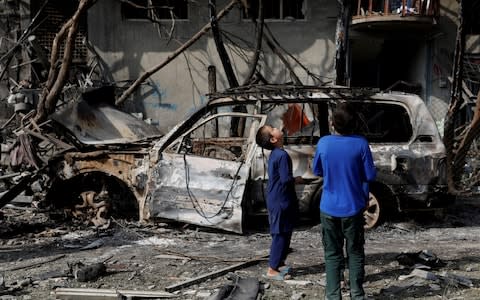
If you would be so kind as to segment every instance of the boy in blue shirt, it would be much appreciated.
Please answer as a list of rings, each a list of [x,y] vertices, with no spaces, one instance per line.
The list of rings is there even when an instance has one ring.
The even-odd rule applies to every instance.
[[[352,105],[348,103],[339,103],[333,114],[333,124],[336,134],[325,136],[319,140],[313,162],[313,174],[323,177],[323,188],[320,205],[320,217],[322,225],[322,231],[327,281],[325,295],[325,299],[341,299],[340,282],[345,259],[343,253],[344,240],[346,243],[346,247],[350,285],[350,295],[352,300],[364,299],[365,295],[363,287],[365,255],[364,250],[364,219],[363,214],[368,201],[368,183],[374,180],[376,176],[376,171],[370,149],[367,141],[364,137],[354,134],[356,127],[355,111]]]
[[[294,185],[303,181],[301,177],[293,177],[292,164],[290,156],[283,148],[283,133],[279,129],[266,125],[258,129],[256,137],[256,143],[261,147],[271,151],[268,163],[268,181],[267,206],[271,236],[272,240],[269,258],[269,267],[265,277],[276,280],[285,280],[288,276],[289,268],[285,264],[290,244],[293,228],[297,218],[298,212],[298,202]]]

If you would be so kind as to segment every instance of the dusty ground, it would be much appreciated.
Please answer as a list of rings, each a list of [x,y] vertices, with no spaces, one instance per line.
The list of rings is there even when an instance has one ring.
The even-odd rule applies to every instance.
[[[145,226],[132,222],[112,220],[110,228],[103,230],[96,230],[86,225],[63,221],[54,221],[45,213],[32,208],[16,209],[7,207],[0,210],[3,214],[0,221],[0,299],[55,299],[54,291],[58,287],[107,288],[150,291],[164,291],[166,287],[267,254],[270,236],[261,228],[241,236],[178,224],[159,223]],[[391,222],[367,232],[366,250],[367,258],[365,287],[369,297],[373,299],[480,299],[480,206],[475,198],[465,202],[459,200],[441,220],[422,215]],[[294,234],[292,244],[293,252],[288,258],[294,269],[292,281],[272,282],[262,278],[267,266],[265,259],[234,272],[242,278],[253,277],[260,281],[262,299],[321,299],[324,291],[324,267],[319,225],[303,224]],[[399,264],[395,257],[403,252],[414,253],[428,249],[446,264],[428,272],[437,278],[427,279],[416,276],[402,278],[411,273],[413,268]],[[176,299],[207,299],[223,286],[234,283],[225,275],[174,291]],[[104,261],[108,272],[91,282],[80,282],[68,273],[69,266],[77,262],[88,264]]]

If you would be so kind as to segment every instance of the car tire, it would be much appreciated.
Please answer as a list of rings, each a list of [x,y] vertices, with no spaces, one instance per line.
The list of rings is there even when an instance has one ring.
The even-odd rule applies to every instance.
[[[54,183],[50,189],[51,193],[47,194],[47,199],[56,209],[67,209],[74,216],[85,216],[93,214],[91,217],[95,217],[95,220],[109,219],[111,215],[116,218],[139,220],[139,214],[138,203],[133,193],[124,182],[113,176],[99,172],[93,172],[91,173],[85,173],[66,180],[59,180]]]
[[[367,229],[373,228],[379,224],[383,216],[383,209],[377,196],[371,192],[370,191],[367,206],[364,212],[364,216],[365,222],[364,228]]]
[[[364,214],[365,222],[364,229],[370,229],[376,227],[384,222],[386,218],[394,213],[394,206],[395,199],[392,193],[388,187],[384,185],[378,183],[374,183],[370,185],[370,190],[368,202]]]
[[[380,184],[372,184],[371,190],[369,194],[369,200],[366,208],[364,213],[365,223],[364,228],[367,229],[373,228],[383,223],[387,215],[393,212],[393,199],[392,194],[388,188]],[[319,209],[321,193],[322,193],[322,187],[320,186],[316,192],[310,203],[310,211],[309,216],[312,221],[316,222],[320,222],[320,211]]]

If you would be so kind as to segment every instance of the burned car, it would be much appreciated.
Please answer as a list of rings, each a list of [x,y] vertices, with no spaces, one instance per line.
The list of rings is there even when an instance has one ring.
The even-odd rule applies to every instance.
[[[50,189],[49,197],[56,205],[65,206],[75,215],[88,214],[94,223],[103,224],[109,214],[137,217],[141,220],[168,219],[241,233],[250,215],[266,213],[265,203],[266,169],[269,152],[255,145],[255,133],[265,123],[284,129],[284,146],[292,158],[294,176],[302,176],[306,181],[296,187],[302,215],[317,217],[323,179],[315,177],[310,169],[318,138],[332,133],[330,118],[335,105],[341,101],[349,101],[354,104],[360,121],[359,130],[369,140],[378,174],[377,180],[371,184],[369,206],[365,214],[367,227],[373,227],[391,212],[413,209],[442,207],[446,204],[445,149],[433,119],[423,101],[417,95],[391,92],[385,93],[372,90],[334,87],[256,86],[212,95],[207,104],[160,138],[154,131],[142,130],[143,136],[135,141],[117,138],[103,141],[97,137],[89,138],[81,125],[75,124],[75,110],[54,118],[83,143],[90,146],[80,151],[70,151],[52,163],[55,179]],[[103,115],[91,112],[88,122]]]

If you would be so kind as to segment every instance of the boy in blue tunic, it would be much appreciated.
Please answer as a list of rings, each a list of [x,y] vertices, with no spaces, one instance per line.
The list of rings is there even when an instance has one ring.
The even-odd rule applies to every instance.
[[[312,166],[314,175],[323,176],[323,188],[320,205],[320,217],[322,225],[322,231],[327,282],[325,292],[325,299],[341,299],[340,283],[344,260],[343,247],[346,240],[346,247],[350,286],[350,295],[352,300],[364,299],[365,295],[363,287],[365,258],[364,249],[364,219],[363,214],[368,201],[368,183],[374,180],[376,176],[376,171],[370,149],[367,141],[364,137],[354,134],[356,127],[355,111],[352,105],[348,103],[338,103],[333,115],[333,127],[337,133],[320,138],[318,143]]]
[[[271,151],[268,163],[268,180],[267,207],[272,240],[269,259],[269,268],[265,277],[276,280],[282,280],[287,278],[289,269],[285,264],[290,244],[292,233],[298,214],[298,202],[294,185],[303,181],[302,177],[293,177],[292,166],[292,162],[289,155],[283,148],[283,132],[266,124],[257,130],[256,143],[261,147]]]

